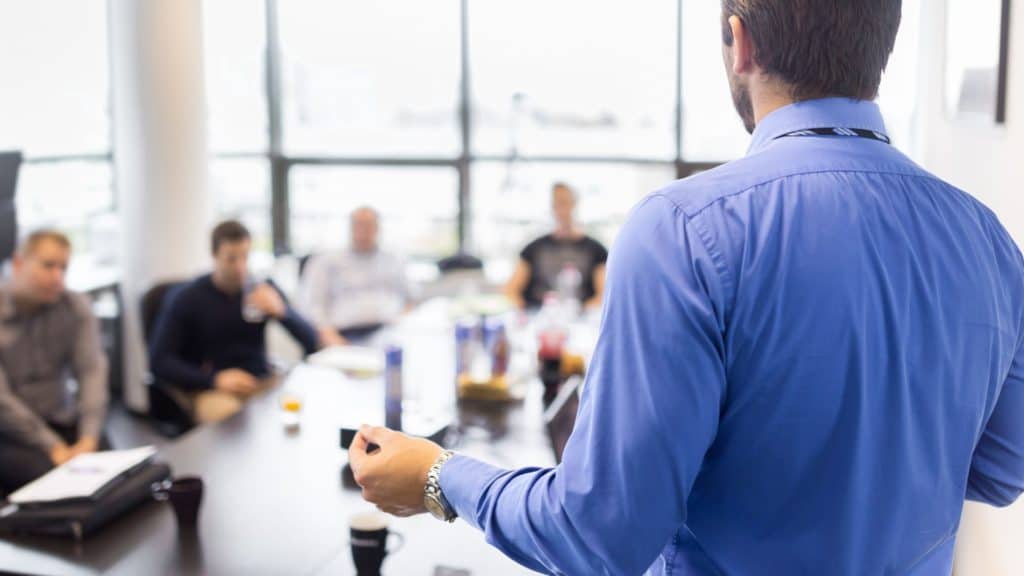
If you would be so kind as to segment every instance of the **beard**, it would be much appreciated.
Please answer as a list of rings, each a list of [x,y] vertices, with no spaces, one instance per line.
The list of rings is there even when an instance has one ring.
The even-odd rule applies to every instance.
[[[745,85],[733,74],[729,72],[729,84],[732,97],[735,108],[741,119],[747,132],[753,134],[756,127],[755,115],[749,87]]]

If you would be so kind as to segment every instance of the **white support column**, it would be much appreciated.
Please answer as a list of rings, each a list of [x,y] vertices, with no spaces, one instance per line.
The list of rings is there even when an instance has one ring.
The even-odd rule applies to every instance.
[[[143,381],[147,365],[140,319],[140,300],[143,293],[157,281],[188,278],[208,264],[207,232],[212,220],[212,206],[207,193],[207,162],[201,0],[110,0],[113,112],[115,127],[114,152],[120,218],[123,306],[125,400],[132,409],[146,410],[147,396]]]

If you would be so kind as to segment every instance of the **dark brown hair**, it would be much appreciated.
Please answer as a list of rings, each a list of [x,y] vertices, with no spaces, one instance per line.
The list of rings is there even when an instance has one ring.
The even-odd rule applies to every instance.
[[[72,247],[71,241],[64,233],[54,229],[40,229],[32,232],[26,236],[19,246],[17,252],[21,256],[27,256],[33,254],[40,244],[47,241],[53,242],[65,249],[70,251]]]
[[[236,220],[228,220],[217,225],[213,230],[211,236],[211,249],[214,256],[222,244],[227,243],[236,243],[252,239],[249,230],[240,222]]]
[[[723,42],[731,47],[733,39],[728,20],[731,15],[737,15],[748,30],[754,45],[754,60],[764,71],[787,85],[793,98],[798,101],[827,97],[845,97],[861,100],[871,100],[876,97],[883,72],[893,49],[901,18],[902,0],[722,0]]]

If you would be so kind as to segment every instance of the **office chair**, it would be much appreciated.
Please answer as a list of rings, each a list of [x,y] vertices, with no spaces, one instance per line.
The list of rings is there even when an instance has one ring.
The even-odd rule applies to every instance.
[[[14,199],[17,186],[17,180],[22,157],[20,152],[1,152],[0,157],[0,264],[11,257],[15,249],[17,240],[17,223]]]
[[[483,264],[482,260],[468,253],[460,251],[453,255],[444,258],[438,261],[437,265],[439,270],[442,275],[459,272],[474,271],[479,271],[483,269]]]
[[[180,389],[172,384],[158,379],[151,374],[147,374],[146,381],[149,403],[149,415],[156,422],[156,427],[161,434],[173,438],[183,434],[195,426],[191,402],[187,395]],[[142,296],[141,307],[141,317],[145,344],[148,351],[162,306],[171,292],[183,284],[182,282],[163,282],[152,287]]]

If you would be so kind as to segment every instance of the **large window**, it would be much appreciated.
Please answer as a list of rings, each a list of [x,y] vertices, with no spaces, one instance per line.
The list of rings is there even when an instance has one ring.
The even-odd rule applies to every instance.
[[[381,242],[388,249],[414,257],[433,257],[454,252],[458,241],[456,225],[458,209],[455,195],[450,192],[457,188],[457,172],[451,168],[410,167],[396,168],[372,166],[300,166],[291,170],[291,206],[293,226],[292,239],[295,253],[304,254],[335,250],[348,245],[351,211],[363,206],[373,206],[381,215]]]
[[[205,59],[205,76],[207,91],[209,147],[215,154],[244,154],[265,155],[268,150],[269,129],[265,73],[266,27],[265,0],[209,0],[203,3]]]
[[[348,213],[358,205],[370,205],[383,213],[385,243],[415,256],[439,258],[463,247],[489,260],[512,259],[527,239],[550,228],[550,184],[565,180],[580,193],[579,218],[588,231],[610,243],[636,200],[673,180],[742,156],[750,142],[732,103],[722,57],[720,3],[704,0],[680,0],[623,4],[575,0],[395,0],[381,4],[341,0],[206,0],[211,137],[217,159],[212,168],[220,211],[252,221],[277,251],[314,252],[335,248],[347,242]],[[919,0],[906,0],[903,30],[879,99],[897,142],[911,148]]]
[[[368,2],[361,0],[292,0],[277,3],[282,79],[283,150],[290,156],[403,157],[455,157],[459,152],[457,117],[459,86],[460,25],[458,0]]]
[[[722,50],[721,3],[707,0],[683,0],[680,27],[682,38],[681,75],[682,89],[682,114],[681,129],[683,157],[692,162],[720,162],[740,157],[744,154],[750,139],[734,107],[728,83]]]
[[[676,2],[594,2],[590,0],[530,0],[506,1],[476,0],[471,2],[468,22],[473,114],[473,150],[475,154],[499,155],[611,157],[674,160],[675,153],[676,88],[675,84],[676,44]]]
[[[919,69],[918,62],[922,0],[903,0],[902,8],[903,13],[901,26],[893,53],[890,58],[880,89],[878,100],[894,145],[914,157],[919,149],[915,133],[915,115],[918,98]]]
[[[0,51],[0,68],[8,80],[0,93],[0,149],[21,150],[25,157],[16,197],[21,230],[53,225],[71,234],[78,255],[110,261],[116,258],[115,223],[111,215],[115,207],[111,165],[107,23],[106,0],[35,0],[31,2],[5,2],[0,7],[0,37],[4,38],[4,50]]]

